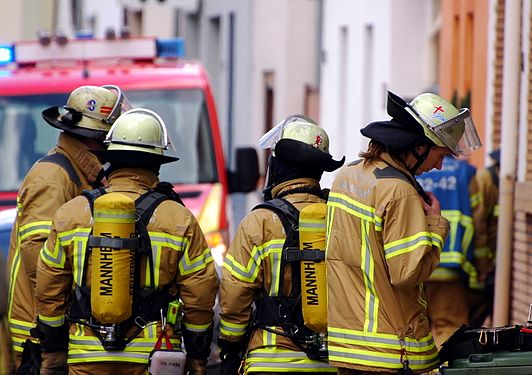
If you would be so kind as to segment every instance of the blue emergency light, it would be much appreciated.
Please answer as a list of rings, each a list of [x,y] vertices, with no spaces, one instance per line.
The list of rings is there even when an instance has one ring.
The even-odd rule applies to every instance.
[[[0,45],[0,65],[6,65],[15,61],[15,55],[14,46],[12,45]]]
[[[175,58],[184,57],[185,53],[185,44],[183,38],[169,38],[165,39],[156,39],[156,52],[158,57],[165,58]]]

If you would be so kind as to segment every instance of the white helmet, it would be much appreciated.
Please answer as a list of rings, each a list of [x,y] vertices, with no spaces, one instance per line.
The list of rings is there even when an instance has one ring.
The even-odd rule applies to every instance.
[[[162,164],[178,160],[177,158],[164,155],[164,151],[168,149],[170,143],[164,122],[158,114],[148,109],[142,108],[136,108],[124,112],[114,123],[108,133],[104,143],[108,145],[107,150],[103,151],[92,151],[106,161],[121,160],[123,161],[134,156],[147,159],[151,164]]]
[[[481,147],[481,143],[470,113],[469,109],[463,108],[459,110],[453,105],[446,100],[437,95],[430,93],[425,93],[416,97],[411,101],[409,106],[405,107],[423,128],[426,137],[428,138],[438,146],[449,148],[455,156],[466,155]]]
[[[87,85],[79,87],[71,92],[64,107],[63,113],[59,113],[59,107],[52,107],[43,111],[42,115],[45,121],[55,127],[76,134],[91,138],[103,139],[113,123],[119,117],[122,112],[127,110],[132,107],[120,88],[114,85],[94,86]]]
[[[345,158],[339,161],[333,160],[329,150],[329,138],[325,130],[318,125],[315,121],[306,116],[298,114],[289,116],[282,121],[260,138],[259,143],[260,147],[266,149],[271,148],[273,156],[292,163],[313,165],[326,171],[332,171],[340,167],[343,163]]]

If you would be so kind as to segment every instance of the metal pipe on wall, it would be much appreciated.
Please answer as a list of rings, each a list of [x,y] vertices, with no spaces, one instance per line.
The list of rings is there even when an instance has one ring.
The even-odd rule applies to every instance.
[[[493,321],[493,326],[501,326],[509,323],[510,290],[511,276],[513,222],[514,204],[514,194],[517,169],[518,132],[519,122],[519,86],[521,67],[520,35],[521,31],[521,1],[505,0],[503,78],[502,107],[501,142],[501,158],[499,204],[500,208],[497,241],[496,270]]]

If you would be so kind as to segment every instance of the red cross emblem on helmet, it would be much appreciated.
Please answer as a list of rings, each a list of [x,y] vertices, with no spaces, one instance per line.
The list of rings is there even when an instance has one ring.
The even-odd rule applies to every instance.
[[[319,135],[317,135],[313,146],[317,148],[319,148],[321,145],[323,141],[323,138]]]
[[[442,106],[440,104],[439,106],[435,106],[435,110],[434,110],[433,114],[436,114],[438,112],[443,112],[441,113],[445,112]]]

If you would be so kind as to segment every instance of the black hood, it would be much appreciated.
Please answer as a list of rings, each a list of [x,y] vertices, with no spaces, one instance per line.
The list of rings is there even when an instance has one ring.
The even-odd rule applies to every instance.
[[[388,91],[387,108],[387,112],[392,118],[391,120],[374,122],[369,124],[361,130],[361,134],[384,145],[389,151],[396,152],[401,152],[422,145],[433,145],[433,142],[425,136],[423,128],[417,121],[405,108],[409,106],[402,98]]]
[[[290,164],[296,165],[303,169],[306,166],[315,171],[319,170],[322,174],[324,171],[331,172],[341,167],[344,163],[345,157],[340,160],[334,160],[331,155],[324,152],[308,144],[292,139],[280,139],[275,145],[275,157]]]

